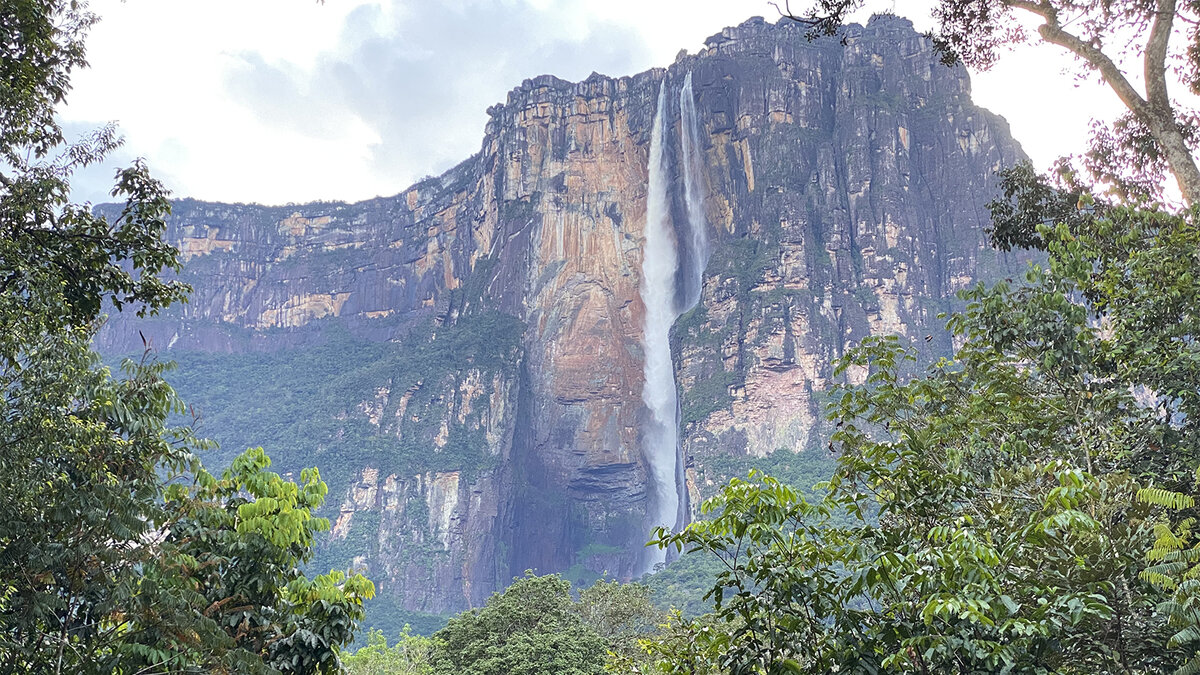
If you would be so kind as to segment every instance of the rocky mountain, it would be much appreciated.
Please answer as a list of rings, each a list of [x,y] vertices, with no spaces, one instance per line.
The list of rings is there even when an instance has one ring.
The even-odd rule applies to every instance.
[[[405,610],[444,612],[476,605],[524,569],[632,577],[662,559],[642,547],[653,525],[682,525],[723,480],[759,461],[779,467],[823,456],[822,396],[833,381],[830,362],[865,335],[899,333],[933,357],[950,349],[937,314],[952,307],[954,292],[1013,265],[985,245],[986,203],[995,195],[995,170],[1023,158],[1004,121],[972,104],[967,72],[940,65],[930,43],[901,18],[882,16],[811,42],[800,26],[754,19],[709,38],[699,54],[681,53],[671,66],[617,79],[596,74],[577,84],[546,75],[525,81],[490,111],[480,151],[453,169],[390,197],[363,202],[271,207],[178,201],[169,232],[187,260],[183,274],[196,288],[189,303],[151,320],[115,315],[100,338],[108,352],[140,350],[139,330],[180,367],[175,380],[201,413],[201,430],[223,442],[217,462],[245,445],[264,445],[284,471],[316,463],[329,483],[332,533],[319,562],[365,565],[388,601]]]

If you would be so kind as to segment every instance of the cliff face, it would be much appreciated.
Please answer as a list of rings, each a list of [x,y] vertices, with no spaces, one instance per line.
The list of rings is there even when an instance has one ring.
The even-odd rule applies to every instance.
[[[183,274],[196,288],[189,304],[151,321],[116,315],[101,337],[101,347],[115,352],[140,345],[139,329],[171,358],[207,364],[192,396],[215,406],[224,401],[210,383],[230,376],[229,363],[292,363],[268,379],[281,387],[301,369],[333,371],[306,391],[264,397],[245,433],[209,428],[229,446],[264,443],[285,469],[317,462],[331,485],[332,553],[367,566],[384,594],[411,610],[446,611],[476,605],[521,570],[637,573],[657,499],[646,440],[643,262],[653,124],[660,114],[666,208],[679,259],[673,293],[700,298],[674,325],[671,343],[679,394],[679,484],[682,518],[745,458],[821,450],[820,397],[832,381],[830,361],[867,334],[900,333],[936,355],[949,349],[936,318],[955,291],[1007,265],[984,245],[985,203],[994,195],[994,171],[1022,157],[1002,120],[970,104],[967,73],[939,65],[928,41],[901,18],[882,17],[810,43],[799,27],[753,20],[712,37],[699,55],[681,55],[672,66],[618,79],[594,75],[577,84],[546,76],[526,81],[492,110],[480,152],[442,176],[424,181],[393,197],[358,203],[273,208],[180,201],[169,232],[188,260]],[[702,252],[683,244],[690,215],[683,168],[690,160],[709,245]],[[698,134],[685,152],[680,93],[689,72]],[[292,395],[322,403],[301,421],[286,417]]]

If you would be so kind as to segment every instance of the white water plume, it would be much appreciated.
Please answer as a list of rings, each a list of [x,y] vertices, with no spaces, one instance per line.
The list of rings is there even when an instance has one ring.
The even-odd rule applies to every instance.
[[[681,496],[684,483],[679,444],[679,415],[675,375],[670,343],[670,330],[677,318],[699,302],[708,254],[707,226],[703,205],[702,173],[704,164],[699,138],[699,126],[689,71],[680,93],[680,117],[684,195],[687,220],[686,229],[673,227],[670,210],[668,154],[664,152],[666,80],[660,84],[656,113],[652,127],[648,173],[648,192],[640,294],[646,311],[642,342],[645,355],[643,400],[653,416],[642,436],[653,483],[653,503],[652,526],[675,528],[686,519]],[[666,559],[665,550],[650,548],[642,571],[649,571]],[[684,295],[677,297],[676,286],[681,260],[679,247],[688,247],[683,259],[689,266],[683,275]]]
[[[687,300],[682,311],[686,311],[699,302],[702,291],[703,277],[708,258],[708,247],[707,226],[700,183],[704,164],[700,143],[699,126],[692,85],[692,75],[689,70],[680,93],[681,131],[685,199],[690,235],[689,239],[691,270]]]
[[[642,341],[645,355],[643,399],[653,416],[643,438],[654,487],[652,525],[673,528],[677,523],[680,500],[677,482],[678,464],[678,430],[676,385],[669,340],[670,329],[678,315],[675,300],[675,277],[678,264],[678,254],[669,216],[668,173],[663,147],[665,92],[665,77],[659,91],[656,114],[651,135],[647,205],[640,294],[645,308],[645,320]],[[665,549],[647,548],[646,572],[665,559]]]

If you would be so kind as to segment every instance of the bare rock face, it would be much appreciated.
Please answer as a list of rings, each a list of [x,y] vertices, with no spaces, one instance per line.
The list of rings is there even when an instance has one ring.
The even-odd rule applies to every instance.
[[[755,19],[710,38],[699,55],[682,54],[672,66],[618,79],[596,75],[576,84],[545,75],[525,82],[492,110],[480,152],[448,172],[394,196],[360,203],[267,207],[180,201],[169,232],[187,260],[183,276],[196,286],[190,303],[149,321],[116,315],[102,334],[101,347],[115,352],[140,346],[139,329],[171,357],[195,353],[250,359],[326,351],[336,334],[354,344],[352,383],[318,392],[326,411],[303,421],[312,431],[289,447],[268,449],[283,468],[318,463],[332,486],[330,549],[367,567],[383,593],[408,610],[447,612],[479,604],[521,570],[588,570],[628,577],[639,569],[653,493],[644,444],[642,256],[647,208],[648,155],[660,84],[666,88],[662,145],[668,155],[670,214],[678,233],[686,220],[679,94],[690,71],[697,115],[699,183],[710,244],[707,263],[681,249],[677,292],[701,278],[700,304],[679,318],[672,335],[685,469],[679,489],[692,507],[726,478],[720,458],[821,451],[821,397],[832,382],[831,361],[865,335],[898,333],[936,356],[950,348],[936,315],[951,307],[953,292],[1010,266],[985,244],[986,203],[995,192],[995,170],[1022,158],[1003,120],[971,104],[966,71],[940,65],[930,43],[901,18],[880,17],[830,38],[808,42],[798,26]],[[260,419],[285,413],[275,400],[263,400]],[[222,379],[221,359],[211,356],[205,381]],[[204,400],[221,401],[203,381],[195,391]],[[234,436],[225,445],[262,444],[261,438]]]
[[[867,27],[848,26],[837,41],[811,43],[781,38],[781,27],[753,21],[709,39],[706,52],[679,65],[693,68],[701,110],[708,111],[710,185],[708,211],[721,236],[705,274],[703,302],[676,325],[684,447],[694,469],[688,473],[692,494],[706,496],[727,477],[706,469],[706,457],[733,455],[763,457],[778,450],[820,450],[828,436],[821,423],[822,394],[830,385],[830,362],[867,334],[900,334],[932,356],[947,353],[950,346],[936,315],[951,308],[953,294],[978,280],[994,278],[1013,265],[987,246],[982,226],[988,221],[984,205],[994,196],[994,171],[1023,157],[1002,119],[971,105],[966,72],[938,64],[928,42],[903,19],[877,16]]]

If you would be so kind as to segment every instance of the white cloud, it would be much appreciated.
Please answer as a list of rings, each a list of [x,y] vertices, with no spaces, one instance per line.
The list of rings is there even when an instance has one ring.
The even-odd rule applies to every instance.
[[[420,176],[440,172],[478,149],[488,108],[524,79],[545,73],[576,81],[595,70],[615,77],[670,63],[680,48],[696,51],[707,36],[756,14],[774,19],[775,9],[764,0],[398,0],[394,1],[328,0],[323,4],[300,0],[92,0],[103,19],[89,41],[90,69],[79,73],[64,118],[76,128],[116,119],[125,137],[127,156],[144,156],[178,195],[226,201],[299,202],[320,199],[353,200],[398,192]],[[1051,48],[1022,49],[1004,58],[992,72],[974,75],[976,102],[1009,118],[1015,135],[1040,167],[1046,167],[1057,155],[1081,149],[1090,117],[1111,117],[1119,108],[1113,95],[1093,82],[1079,87],[1065,70],[1072,62]],[[886,1],[869,4],[859,20],[878,10],[908,11],[919,29],[929,27],[929,0],[909,1],[902,7]],[[99,201],[104,192],[90,193],[91,178],[79,197]]]

